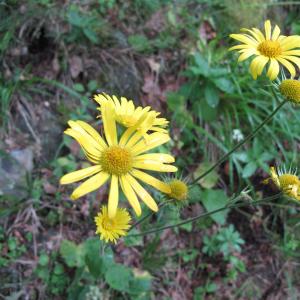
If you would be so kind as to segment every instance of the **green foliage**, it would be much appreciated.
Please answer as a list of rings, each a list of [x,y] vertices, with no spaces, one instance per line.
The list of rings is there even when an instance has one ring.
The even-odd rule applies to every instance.
[[[224,207],[229,204],[228,203],[228,198],[223,190],[205,190],[201,192],[200,198],[202,203],[207,211],[210,212]],[[217,223],[223,225],[225,224],[227,215],[228,214],[228,210],[223,210],[221,211],[210,215],[210,217]]]
[[[240,236],[239,232],[234,229],[233,225],[230,224],[228,227],[224,227],[220,228],[216,234],[209,236],[204,236],[203,241],[203,245],[202,252],[212,257],[217,255],[222,254],[224,261],[228,263],[230,267],[228,268],[227,277],[228,280],[235,280],[240,272],[245,272],[246,268],[244,262],[236,254],[241,252],[241,247],[245,242]]]
[[[68,298],[73,299],[84,299],[83,296],[87,294],[91,293],[91,289],[95,292],[95,285],[100,281],[105,281],[112,290],[128,294],[132,297],[138,297],[147,296],[151,287],[151,276],[146,272],[137,271],[118,263],[114,262],[114,258],[113,253],[110,248],[106,248],[98,238],[89,238],[84,243],[77,245],[71,241],[65,240],[61,243],[60,253],[64,261],[69,268],[76,268],[76,275],[68,290]],[[87,289],[83,282],[88,282],[89,289]]]

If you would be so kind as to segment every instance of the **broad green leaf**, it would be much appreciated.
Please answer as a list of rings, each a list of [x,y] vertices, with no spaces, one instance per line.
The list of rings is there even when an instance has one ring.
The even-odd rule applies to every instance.
[[[213,188],[217,183],[219,178],[219,176],[215,169],[212,171],[207,175],[199,180],[198,183],[203,187],[207,189]],[[212,165],[212,163],[208,162],[202,162],[198,167],[194,173],[194,178],[195,178],[201,175],[207,171]]]
[[[105,267],[103,261],[104,258],[105,260],[105,256],[101,256],[100,252],[101,242],[99,238],[91,238],[87,240],[86,240],[84,244],[85,254],[85,262],[90,272],[95,278],[99,278],[104,272],[105,271]]]
[[[219,92],[217,88],[216,88],[214,84],[210,83],[208,83],[205,87],[204,93],[207,104],[213,108],[215,108],[219,103]]]
[[[80,267],[84,266],[85,249],[84,249],[82,245],[76,245],[76,244],[72,242],[67,240],[63,240],[61,244],[60,251],[60,252],[66,263],[69,267]]]
[[[242,175],[243,178],[248,178],[254,174],[257,168],[257,165],[255,161],[250,161],[252,162],[247,163],[243,170]]]
[[[212,80],[217,87],[224,92],[229,93],[233,93],[234,89],[233,83],[228,79],[226,78],[221,77],[219,78],[212,78]]]
[[[129,268],[120,264],[113,264],[107,271],[105,274],[105,279],[109,286],[114,289],[123,292],[129,292],[129,284],[132,278],[132,274]]]
[[[207,211],[210,212],[225,207],[228,203],[228,198],[224,191],[222,190],[206,190],[201,193],[201,199],[202,203]],[[227,215],[228,213],[228,209],[209,215],[216,223],[223,225],[225,224]]]

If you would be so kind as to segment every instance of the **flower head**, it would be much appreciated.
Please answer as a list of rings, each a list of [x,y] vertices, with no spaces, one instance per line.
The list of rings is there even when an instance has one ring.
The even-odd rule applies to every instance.
[[[279,90],[282,95],[288,100],[296,104],[300,104],[300,82],[299,80],[289,79],[284,79],[279,85]]]
[[[129,223],[131,219],[129,214],[125,208],[118,208],[114,217],[109,219],[107,206],[103,206],[101,210],[95,218],[95,222],[97,227],[96,234],[100,234],[100,239],[106,242],[112,242],[116,243],[116,242],[119,237],[127,235],[127,231],[130,227]]]
[[[180,201],[184,201],[187,199],[188,195],[188,188],[187,184],[183,181],[178,179],[172,179],[168,184],[171,190],[171,191],[168,195],[169,198],[174,199]]]
[[[238,59],[238,63],[254,55],[256,56],[252,61],[250,65],[250,72],[255,80],[262,72],[267,63],[269,64],[267,75],[272,81],[278,76],[279,70],[279,64],[281,64],[288,70],[293,78],[295,75],[295,68],[293,64],[300,66],[300,48],[300,36],[296,35],[292,36],[287,36],[280,35],[280,28],[276,25],[272,32],[271,23],[268,19],[264,24],[265,30],[265,35],[258,28],[252,28],[252,30],[244,28],[240,30],[247,33],[235,34],[231,34],[230,37],[243,43],[232,47],[228,50],[237,50],[241,54]]]
[[[296,174],[291,172],[287,172],[284,170],[276,169],[273,167],[271,167],[270,172],[271,179],[278,188],[285,194],[290,197],[295,199],[300,200],[300,182],[299,177],[295,175]]]
[[[131,127],[133,131],[134,129],[141,133],[145,137],[147,137],[147,132],[149,131],[167,133],[167,131],[165,128],[169,122],[164,118],[159,118],[160,113],[152,110],[149,106],[143,108],[139,106],[136,108],[132,100],[128,100],[124,97],[121,97],[121,101],[114,95],[111,97],[104,93],[102,94],[94,95],[94,100],[101,106],[97,109],[102,113],[102,107],[106,102],[110,103],[114,109],[114,113],[116,121],[120,124],[127,128]]]
[[[71,198],[74,200],[101,187],[110,179],[110,187],[108,203],[108,214],[110,218],[114,218],[116,214],[119,200],[119,183],[124,194],[133,208],[137,215],[141,215],[141,208],[138,200],[138,196],[152,211],[157,211],[158,207],[151,195],[146,191],[138,181],[138,179],[152,186],[158,190],[166,193],[170,193],[170,187],[165,183],[146,173],[141,170],[147,170],[159,172],[176,172],[177,168],[169,164],[175,161],[171,155],[159,153],[145,153],[160,145],[164,144],[170,140],[169,135],[159,132],[150,133],[146,141],[140,132],[127,128],[118,141],[116,124],[113,112],[114,110],[110,101],[102,104],[101,108],[104,131],[106,141],[102,138],[94,128],[82,121],[68,121],[70,127],[64,132],[68,135],[74,138],[81,146],[88,160],[94,164],[93,166],[64,175],[60,180],[60,184],[68,184],[89,178],[73,191]]]

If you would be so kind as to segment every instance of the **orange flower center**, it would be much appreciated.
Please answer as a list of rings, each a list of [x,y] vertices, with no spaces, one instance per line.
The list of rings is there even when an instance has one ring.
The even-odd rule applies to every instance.
[[[300,81],[291,79],[285,79],[287,80],[283,80],[279,87],[280,93],[289,100],[297,104],[299,104],[300,102]]]
[[[125,148],[118,146],[111,146],[102,153],[102,155],[100,163],[102,167],[103,171],[104,171],[110,174],[119,176],[123,175],[127,173],[132,169],[133,159],[132,154]]]
[[[281,55],[282,51],[280,44],[278,41],[266,40],[259,44],[257,50],[263,55],[270,58],[274,58],[280,55]]]

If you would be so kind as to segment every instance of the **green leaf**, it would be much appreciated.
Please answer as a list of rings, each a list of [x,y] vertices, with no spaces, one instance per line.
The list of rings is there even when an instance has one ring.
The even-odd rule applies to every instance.
[[[242,175],[243,178],[248,178],[254,174],[257,168],[257,165],[255,161],[252,161],[247,164],[246,165],[243,170]]]
[[[134,246],[142,246],[143,244],[143,240],[141,236],[135,236],[129,237],[131,236],[127,236],[124,238],[124,242],[127,247]],[[135,228],[130,231],[130,234],[137,234],[140,232]]]
[[[206,190],[201,193],[201,199],[202,203],[207,211],[210,212],[215,210],[221,208],[225,207],[228,203],[228,198],[223,190]],[[210,215],[210,217],[217,223],[223,225],[225,224],[228,212],[228,208],[221,211]]]
[[[60,251],[60,252],[66,263],[69,267],[80,267],[84,266],[84,260],[85,254],[84,250],[85,250],[82,245],[78,245],[78,246],[74,243],[70,241],[66,240],[63,240],[61,244]]]
[[[73,85],[73,89],[77,91],[78,92],[84,92],[85,90],[84,86],[80,83],[77,83]]]
[[[104,273],[105,269],[104,265],[103,260],[105,257],[100,256],[100,252],[101,242],[98,238],[90,238],[92,239],[88,239],[84,244],[84,247],[86,255],[85,257],[85,261],[90,273],[96,278],[99,278]]]
[[[194,104],[193,109],[195,109],[204,121],[211,122],[216,120],[218,115],[218,111],[216,108],[212,108],[203,98],[204,101],[199,101],[195,103]]]
[[[207,103],[210,107],[215,108],[219,103],[219,92],[217,88],[216,88],[214,84],[210,83],[209,83],[205,86],[204,95],[205,93],[205,98]]]
[[[133,269],[133,276],[129,284],[130,286],[130,294],[133,295],[137,295],[141,296],[137,299],[147,299],[149,298],[145,298],[146,294],[150,291],[151,287],[151,280],[152,278],[148,271],[142,271],[137,269]]]
[[[221,77],[222,78],[213,78],[212,80],[217,87],[224,92],[229,93],[233,93],[234,91],[234,87],[232,83],[229,79]]]
[[[39,265],[43,266],[47,266],[49,262],[49,256],[46,254],[41,254],[39,258]]]
[[[191,68],[195,75],[202,75],[206,77],[208,76],[209,72],[209,65],[206,59],[198,52],[196,52],[194,56],[194,61],[195,59],[196,66]]]
[[[114,289],[123,292],[129,292],[129,283],[132,278],[132,274],[129,268],[120,264],[113,264],[107,271],[105,274],[105,279],[109,286]]]
[[[217,183],[219,178],[219,176],[215,169],[212,171],[207,175],[199,180],[198,183],[203,187],[207,189],[213,188]],[[195,178],[201,175],[210,168],[213,164],[209,162],[202,162],[198,167],[194,173],[194,178]]]
[[[96,32],[89,28],[84,28],[83,30],[84,34],[91,42],[95,44],[99,43],[99,40],[97,35]]]
[[[150,49],[150,45],[149,41],[146,36],[142,35],[132,35],[128,37],[128,41],[131,46],[137,51],[142,52]]]

